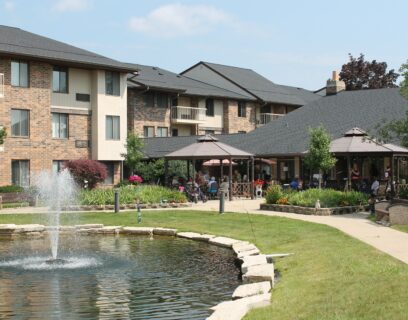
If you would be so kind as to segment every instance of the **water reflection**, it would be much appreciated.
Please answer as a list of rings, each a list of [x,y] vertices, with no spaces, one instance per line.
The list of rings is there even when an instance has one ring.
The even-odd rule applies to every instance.
[[[223,300],[228,299],[238,283],[238,270],[233,266],[234,258],[229,250],[215,247],[203,243],[171,238],[154,238],[114,236],[85,236],[77,239],[66,237],[61,238],[61,256],[69,260],[94,261],[91,266],[63,269],[54,268],[25,270],[36,258],[26,258],[32,256],[31,249],[35,250],[37,255],[47,258],[48,243],[46,238],[31,240],[0,240],[0,317],[12,317],[36,319],[205,319],[210,313],[207,308]],[[71,247],[74,243],[77,249],[74,255]]]

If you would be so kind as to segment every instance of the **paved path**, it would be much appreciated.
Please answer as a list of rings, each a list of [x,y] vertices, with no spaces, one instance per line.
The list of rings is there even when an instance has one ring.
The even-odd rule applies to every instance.
[[[225,203],[225,212],[247,212],[253,214],[258,214],[283,217],[311,222],[323,224],[336,228],[351,236],[360,240],[408,264],[408,233],[401,232],[394,229],[376,224],[367,219],[367,213],[362,213],[328,216],[317,216],[261,210],[259,208],[262,200],[236,200],[234,201]],[[191,209],[198,210],[219,211],[219,201],[209,201],[205,203],[194,204]]]
[[[408,233],[401,232],[390,228],[375,224],[367,219],[367,213],[348,214],[332,216],[317,216],[259,210],[260,204],[263,200],[235,200],[231,202],[226,201],[225,206],[225,212],[236,212],[240,213],[247,212],[253,214],[259,214],[271,216],[277,216],[306,221],[323,224],[336,228],[351,236],[360,240],[408,264]],[[179,210],[197,210],[214,211],[218,212],[219,206],[219,201],[215,200],[204,203],[195,204],[191,207],[176,209]],[[41,213],[46,212],[46,208],[17,208],[13,209],[4,209],[0,211],[1,214],[36,213]]]

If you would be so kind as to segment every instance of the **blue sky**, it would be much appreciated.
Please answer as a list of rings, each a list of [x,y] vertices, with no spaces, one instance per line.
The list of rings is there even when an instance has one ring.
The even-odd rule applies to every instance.
[[[250,68],[277,83],[302,87],[313,90],[323,87],[332,70],[339,70],[348,59],[348,52],[357,56],[363,52],[369,60],[386,61],[390,68],[398,69],[402,63],[408,59],[408,44],[406,32],[408,1],[401,0],[381,1],[376,0],[366,1],[344,1],[312,0],[308,1],[272,0],[220,0],[194,1],[127,0],[113,1],[103,0],[0,0],[0,24],[14,26],[108,56],[123,61],[158,66],[179,73],[200,60]]]

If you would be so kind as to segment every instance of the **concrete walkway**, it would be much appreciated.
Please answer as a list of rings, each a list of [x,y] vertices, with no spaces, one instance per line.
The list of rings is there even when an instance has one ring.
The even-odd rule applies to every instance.
[[[240,213],[247,212],[251,214],[260,214],[270,216],[277,216],[317,223],[327,225],[338,229],[349,235],[362,241],[408,264],[408,233],[401,232],[394,229],[376,224],[367,219],[368,213],[361,213],[330,216],[317,216],[260,210],[260,203],[265,200],[236,200],[225,203],[225,212],[235,212]],[[219,201],[207,201],[209,202],[194,204],[191,209],[196,210],[215,211],[219,211]]]
[[[225,212],[229,212],[259,214],[270,216],[277,216],[317,223],[327,225],[338,229],[349,235],[362,241],[408,264],[408,233],[401,232],[388,227],[381,226],[372,222],[367,219],[367,213],[361,213],[330,216],[316,216],[260,210],[260,203],[264,201],[263,199],[258,199],[254,200],[235,200],[231,202],[225,201]],[[191,207],[175,209],[178,210],[190,210],[213,211],[219,212],[219,200],[214,200],[203,203],[193,204]],[[27,207],[25,208],[3,209],[0,214],[38,213],[42,213],[46,212],[46,208],[38,208]],[[163,209],[166,210],[175,210],[173,209]]]

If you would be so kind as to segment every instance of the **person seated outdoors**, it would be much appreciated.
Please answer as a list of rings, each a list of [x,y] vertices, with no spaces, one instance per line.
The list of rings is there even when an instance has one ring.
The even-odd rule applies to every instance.
[[[218,189],[218,183],[216,182],[215,177],[211,177],[211,178],[207,185],[207,195],[208,193],[209,197],[213,197],[217,195]]]
[[[298,177],[296,177],[291,181],[290,185],[291,189],[296,190],[300,189],[299,188],[299,181]]]
[[[233,180],[234,182],[241,183],[242,181],[241,175],[238,170],[236,170],[234,171]]]
[[[177,188],[180,184],[179,181],[178,176],[174,175],[176,176],[173,176],[172,183],[172,187],[173,187]]]

